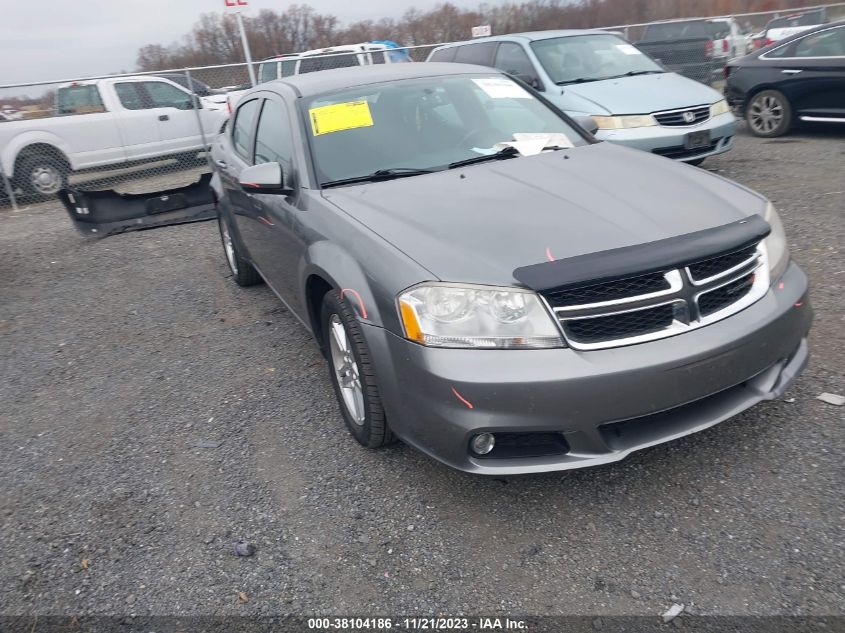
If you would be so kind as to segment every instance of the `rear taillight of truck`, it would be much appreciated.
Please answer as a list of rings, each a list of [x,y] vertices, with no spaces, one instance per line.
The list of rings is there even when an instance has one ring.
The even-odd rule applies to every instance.
[[[722,48],[723,52],[728,52],[729,50],[729,44],[726,38],[725,40],[722,40]]]
[[[708,58],[712,58],[713,56],[714,49],[714,45],[712,40],[708,40],[705,44],[705,57]]]

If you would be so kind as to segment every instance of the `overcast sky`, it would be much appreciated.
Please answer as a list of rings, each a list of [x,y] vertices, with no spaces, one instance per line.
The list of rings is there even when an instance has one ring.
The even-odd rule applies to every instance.
[[[201,13],[223,9],[223,0],[23,0],[15,2],[3,0],[0,35],[0,85],[45,80],[70,78],[134,70],[137,50],[140,46],[150,43],[168,44],[179,39],[190,30]],[[305,0],[318,12],[336,15],[343,23],[370,18],[399,17],[412,6],[425,11],[437,4],[437,0],[364,0],[360,2],[345,0]],[[249,0],[252,12],[264,8],[283,10],[292,3],[278,0]],[[451,0],[455,4],[462,7],[476,7],[479,0]]]

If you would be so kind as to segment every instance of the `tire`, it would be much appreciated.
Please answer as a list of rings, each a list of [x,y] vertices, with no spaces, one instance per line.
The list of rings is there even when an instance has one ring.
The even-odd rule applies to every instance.
[[[62,189],[68,187],[68,176],[71,170],[67,162],[61,155],[44,151],[40,151],[20,159],[15,169],[15,182],[23,191],[26,197],[39,201],[52,198]]]
[[[780,136],[788,132],[792,125],[792,108],[788,100],[781,92],[774,90],[764,90],[753,96],[748,103],[745,109],[745,119],[749,129],[753,135],[765,138],[772,138]]]
[[[688,164],[694,166],[700,166],[706,159],[706,157],[702,158],[701,158],[688,161],[684,161]]]
[[[218,225],[225,257],[226,261],[235,281],[239,286],[247,287],[259,284],[264,281],[252,264],[246,260],[239,254],[237,245],[227,222],[222,215],[218,215]]]
[[[338,291],[332,290],[325,295],[322,302],[321,317],[322,336],[326,346],[329,372],[346,426],[354,438],[364,447],[376,449],[397,441],[387,423],[376,380],[373,362],[357,318],[347,303],[341,299]],[[348,386],[342,386],[341,380],[348,380]]]

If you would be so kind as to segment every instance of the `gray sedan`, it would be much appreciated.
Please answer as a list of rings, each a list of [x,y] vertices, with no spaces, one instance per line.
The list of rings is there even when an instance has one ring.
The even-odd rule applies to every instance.
[[[620,460],[631,452],[704,429],[783,393],[807,363],[807,336],[812,320],[805,274],[790,260],[783,229],[774,207],[761,195],[710,173],[656,156],[599,141],[529,88],[485,67],[431,63],[353,68],[304,75],[265,84],[246,93],[213,151],[222,243],[234,280],[244,286],[265,281],[310,332],[325,355],[347,428],[360,444],[376,449],[398,438],[454,468],[485,474],[514,474],[577,468]]]

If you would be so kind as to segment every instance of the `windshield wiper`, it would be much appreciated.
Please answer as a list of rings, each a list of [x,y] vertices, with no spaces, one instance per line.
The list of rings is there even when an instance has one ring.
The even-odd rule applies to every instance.
[[[571,80],[554,82],[558,85],[576,84],[590,82],[600,81],[617,78],[650,74],[662,74],[666,72],[662,70],[633,70],[622,74],[612,76],[589,78],[579,78]]]
[[[449,169],[491,161],[515,157],[521,153],[513,146],[507,146],[491,154],[477,156],[447,164]]]
[[[328,188],[332,187],[365,182],[371,182],[388,180],[405,177],[423,174],[433,173],[438,170],[431,169],[413,168],[391,168],[387,169],[380,169],[367,175],[358,176],[330,181],[321,183],[321,188]]]
[[[560,85],[575,84],[596,81],[601,80],[606,78],[579,78],[575,79],[555,82],[556,85]]]
[[[663,74],[667,71],[659,70],[633,70],[625,73],[616,77],[621,77],[636,76],[650,74]]]

